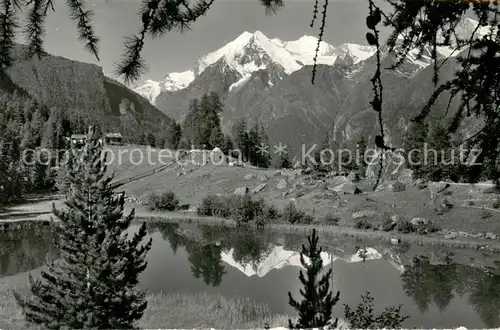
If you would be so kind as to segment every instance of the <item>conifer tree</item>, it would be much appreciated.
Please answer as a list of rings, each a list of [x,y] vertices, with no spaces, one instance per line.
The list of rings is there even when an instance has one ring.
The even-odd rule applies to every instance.
[[[155,147],[156,145],[156,140],[155,136],[152,132],[148,132],[146,135],[146,144],[152,147]]]
[[[199,116],[200,112],[200,103],[198,99],[192,99],[189,105],[189,109],[185,119],[183,123],[182,131],[182,135],[181,139],[183,148],[188,148],[190,149],[192,145],[198,146],[201,140],[199,136],[201,119]]]
[[[252,165],[260,167],[265,168],[269,167],[271,159],[270,158],[270,154],[262,151],[260,147],[264,147],[268,145],[268,138],[265,129],[261,125],[255,124],[250,130],[248,134],[248,143],[249,161]]]
[[[224,141],[224,136],[221,130],[221,129],[220,125],[213,127],[213,129],[210,136],[209,144],[211,148],[219,147],[220,149],[223,145]]]
[[[219,115],[220,114],[223,112],[224,105],[221,100],[219,94],[218,94],[215,92],[210,92],[209,97],[211,108],[215,114]]]
[[[33,148],[34,146],[33,135],[30,127],[30,123],[28,122],[26,122],[23,127],[22,133],[21,134],[22,138],[21,143],[21,148],[26,149]]]
[[[49,172],[50,174],[50,161],[47,157],[47,155],[43,153],[39,153],[36,158],[33,160],[35,164],[29,167],[29,171],[31,178],[30,182],[31,190],[39,191],[44,190],[50,187]]]
[[[270,153],[266,153],[261,151],[259,153],[259,164],[258,166],[263,168],[267,168],[270,166],[271,162],[271,157]],[[259,132],[260,138],[260,142],[262,147],[267,147],[269,144],[269,139],[266,131],[264,127],[260,126]]]
[[[137,142],[140,145],[146,145],[146,134],[143,132],[141,132],[138,137]]]
[[[328,130],[325,138],[323,142],[319,147],[314,156],[315,162],[316,162],[315,169],[317,171],[324,172],[328,171],[332,169],[332,167],[328,165],[326,165],[332,163],[332,154],[327,151],[331,149],[330,140],[331,140],[329,131]]]
[[[184,121],[184,125],[182,131],[182,139],[188,141],[198,148],[204,148],[211,149],[215,147],[221,147],[224,141],[224,137],[222,133],[220,118],[220,114],[222,110],[223,105],[217,93],[213,93],[207,94],[206,93],[199,99],[193,99],[190,103],[188,113]]]
[[[357,152],[359,157],[356,161],[358,164],[358,170],[360,175],[364,177],[366,175],[366,171],[368,166],[368,164],[365,153],[366,153],[367,147],[366,142],[363,136],[362,136],[357,143]]]
[[[427,138],[429,133],[429,128],[427,122],[423,122],[419,123],[414,123],[408,130],[405,135],[404,144],[405,153],[407,153],[408,167],[414,171],[417,177],[423,177],[427,175],[427,167],[425,166],[426,160],[425,162],[424,147],[427,142]]]
[[[183,135],[179,141],[178,148],[180,150],[191,150],[192,144],[191,140],[186,136]]]
[[[20,199],[25,188],[19,162],[16,159],[15,151],[13,154],[12,142],[5,141],[0,138],[0,204],[6,204]]]
[[[302,265],[306,270],[307,279],[301,269],[299,274],[299,278],[304,288],[300,291],[303,301],[296,301],[289,291],[289,303],[299,314],[298,320],[296,324],[292,324],[292,320],[289,320],[289,329],[306,329],[330,326],[334,328],[337,326],[338,319],[332,320],[332,310],[339,300],[340,292],[336,292],[335,297],[330,289],[329,281],[332,275],[332,269],[318,279],[323,269],[323,262],[321,256],[322,248],[318,246],[318,239],[315,228],[313,230],[312,235],[308,237],[309,246],[302,245],[302,251],[300,255],[300,260]],[[309,263],[307,263],[304,257],[309,257]]]
[[[356,161],[356,147],[353,147],[352,144],[342,143],[339,151],[341,163],[339,167],[341,170],[349,172],[358,170],[358,165]]]
[[[28,322],[50,329],[70,328],[83,329],[135,328],[135,322],[141,318],[147,306],[144,293],[135,288],[139,281],[139,276],[146,266],[145,256],[151,247],[151,240],[141,245],[147,234],[145,224],[130,238],[126,233],[134,217],[134,210],[127,216],[123,216],[124,195],[116,196],[109,185],[113,177],[106,176],[106,166],[103,146],[94,131],[89,130],[87,141],[83,149],[76,151],[68,170],[70,185],[66,198],[67,210],[54,208],[54,214],[61,222],[55,223],[57,235],[55,242],[60,254],[60,260],[47,262],[47,270],[42,272],[40,279],[29,278],[32,296],[25,298],[14,292],[16,299],[21,307]]]
[[[167,129],[165,142],[164,147],[165,148],[174,150],[178,148],[179,144],[182,134],[182,130],[180,125],[174,120],[172,120]]]
[[[249,162],[252,164],[250,165],[259,166],[259,156],[260,158],[259,148],[261,141],[257,124],[253,125],[255,126],[252,126],[248,134],[248,141],[250,146],[249,149]]]
[[[68,151],[70,152],[65,154],[61,165],[59,166],[55,182],[55,188],[61,193],[65,195],[67,195],[69,188],[71,184],[70,179],[68,173],[68,169],[72,167],[72,163],[75,158],[70,156],[71,150]]]
[[[230,136],[226,135],[224,137],[223,147],[222,150],[223,151],[225,155],[229,155],[229,154],[234,147],[233,142]]]
[[[428,171],[431,179],[436,181],[443,180],[449,177],[448,169],[451,156],[451,140],[448,131],[444,125],[439,122],[435,122],[432,126],[429,136],[429,149],[433,150],[428,154]]]
[[[56,147],[57,141],[55,141],[55,131],[54,133],[55,125],[54,118],[52,117],[45,123],[44,127],[43,132],[41,139],[41,147],[44,148],[51,149],[55,149]]]
[[[244,119],[240,119],[233,127],[233,136],[234,142],[236,146],[241,152],[244,161],[248,161],[250,153],[250,142],[249,135],[247,131],[247,124]]]
[[[214,124],[214,115],[218,120],[218,115],[214,113],[212,108],[211,99],[208,94],[204,94],[201,98],[199,102],[199,106],[197,116],[197,121],[196,123],[197,127],[196,131],[198,139],[195,143],[200,147],[208,146]]]
[[[288,169],[292,167],[292,165],[290,159],[290,158],[287,152],[284,152],[279,155],[279,156],[276,167],[279,168],[284,169]]]

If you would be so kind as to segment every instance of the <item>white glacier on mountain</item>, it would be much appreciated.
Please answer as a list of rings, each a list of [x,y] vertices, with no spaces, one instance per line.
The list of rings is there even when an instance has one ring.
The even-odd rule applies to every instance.
[[[177,73],[179,72],[174,72],[167,75],[163,81],[157,82],[159,81],[148,80],[142,85],[135,88],[133,90],[150,101],[153,105],[155,100],[162,91],[168,91],[173,92],[185,88],[194,80],[195,76],[194,71],[188,69],[188,71]]]
[[[478,26],[479,22],[470,18],[463,18],[455,28],[455,33],[451,35],[450,40],[451,46],[439,46],[435,49],[441,58],[455,57],[462,51],[466,48],[457,49],[457,38],[461,40],[467,40],[474,34],[475,38],[480,38],[490,33],[492,27],[488,26]],[[420,64],[423,68],[431,64],[431,60],[430,56],[431,52],[431,47],[426,47],[423,57],[419,59],[416,57],[420,50],[414,49],[410,51],[408,59]],[[437,42],[444,42],[444,37],[441,31],[437,35]],[[403,41],[403,35],[398,36],[398,40]],[[493,26],[493,32],[496,32],[497,28]]]
[[[351,64],[356,64],[367,59],[375,54],[375,48],[371,46],[361,45],[350,43],[344,43],[335,49],[335,54],[339,57],[344,59],[344,60],[348,59],[353,62]]]

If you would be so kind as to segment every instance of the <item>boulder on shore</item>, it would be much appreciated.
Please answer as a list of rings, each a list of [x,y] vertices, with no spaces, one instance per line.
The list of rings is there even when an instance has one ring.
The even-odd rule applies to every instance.
[[[355,212],[352,214],[352,218],[355,219],[366,218],[373,217],[377,215],[377,211],[371,210],[365,210],[361,211]]]
[[[428,220],[423,218],[414,218],[410,221],[412,225],[417,226],[426,225],[428,224]]]
[[[361,194],[362,192],[357,186],[357,185],[351,182],[347,182],[345,183],[340,185],[334,188],[335,191],[344,193],[345,194],[351,194],[355,195],[357,194]]]
[[[246,175],[245,175],[244,179],[246,180],[250,180],[256,177],[256,174],[251,173]]]
[[[245,186],[246,187],[242,187],[235,189],[234,194],[239,196],[243,196],[249,193],[249,188]]]
[[[288,185],[287,181],[284,179],[282,179],[282,181],[281,179],[277,185],[277,189],[283,189],[287,187]]]
[[[252,189],[252,193],[254,194],[258,193],[264,189],[267,185],[266,183],[262,183],[256,186],[256,187]]]
[[[446,239],[455,239],[459,237],[459,234],[456,232],[451,232],[447,234],[443,237]]]

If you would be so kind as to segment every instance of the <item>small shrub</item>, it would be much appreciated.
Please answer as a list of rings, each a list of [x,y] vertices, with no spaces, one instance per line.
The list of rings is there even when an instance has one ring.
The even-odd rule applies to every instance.
[[[154,211],[156,210],[165,211],[174,211],[178,209],[179,205],[179,201],[175,194],[170,191],[168,191],[160,195],[152,194],[149,200],[150,209]]]
[[[302,210],[298,210],[293,202],[290,202],[285,208],[282,214],[282,220],[291,224],[309,224],[313,221],[313,217],[307,214],[303,211]]]
[[[231,206],[231,218],[236,221],[238,225],[244,224],[253,219],[253,215],[251,213],[252,210],[251,205],[251,198],[248,194],[244,196],[235,196],[234,201]]]
[[[417,186],[418,189],[421,190],[425,189],[429,186],[428,185],[427,183],[419,183]]]
[[[256,226],[259,227],[265,227],[265,225],[266,225],[268,221],[265,217],[261,216],[259,216],[259,217],[255,219]]]
[[[276,206],[272,205],[265,205],[262,211],[256,220],[258,225],[263,225],[271,222],[275,222],[280,219],[280,215],[279,211]]]
[[[481,219],[486,219],[492,217],[492,214],[489,212],[485,210],[484,209],[481,213]]]
[[[323,222],[327,224],[336,226],[339,225],[341,218],[331,213],[329,213],[323,218]]]
[[[221,203],[221,199],[217,196],[212,195],[208,196],[207,196],[202,200],[201,204],[197,209],[197,214],[200,216],[215,216],[214,211],[218,207],[219,207]]]
[[[398,232],[405,233],[411,233],[415,231],[415,227],[414,226],[410,221],[406,220],[403,220],[398,222],[396,228]]]
[[[362,302],[353,311],[348,305],[344,305],[344,317],[349,323],[349,328],[356,329],[381,329],[385,328],[392,329],[399,329],[404,321],[410,317],[408,316],[401,316],[401,309],[402,305],[395,307],[386,307],[384,311],[378,315],[374,315],[374,308],[373,297],[371,297],[369,291],[362,296]]]
[[[386,219],[383,223],[381,227],[382,230],[386,232],[388,232],[392,231],[396,228],[397,224],[397,223],[390,219]]]
[[[358,229],[362,229],[367,230],[372,228],[372,225],[365,219],[359,219],[355,222],[354,227],[354,228]]]
[[[213,216],[222,218],[226,219],[231,217],[234,202],[235,202],[236,197],[234,196],[228,196],[226,197],[219,197],[213,205]]]
[[[231,218],[239,225],[243,225],[253,221],[259,226],[262,226],[270,222],[276,222],[281,216],[276,206],[267,204],[263,198],[255,200],[249,195],[241,196],[234,196],[236,195],[222,197],[210,195],[204,198],[197,210],[197,214],[200,216],[213,216],[226,219]]]
[[[492,208],[497,209],[499,209],[500,207],[500,198],[496,198],[498,199],[493,203]]]
[[[244,196],[237,196],[233,197],[233,201],[234,202],[230,203],[231,217],[236,221],[238,225],[248,224],[250,221],[260,219],[258,223],[263,224],[263,215],[267,205],[263,199],[254,200],[248,195]]]
[[[496,186],[495,187],[491,187],[484,190],[484,194],[496,194],[500,193],[500,188]]]
[[[416,227],[415,230],[418,234],[423,235],[430,233],[434,233],[440,231],[440,227],[433,222],[432,221],[428,221],[427,224],[423,225],[423,224]]]
[[[428,233],[434,233],[439,231],[442,229],[435,223],[430,221],[427,226],[427,229]]]

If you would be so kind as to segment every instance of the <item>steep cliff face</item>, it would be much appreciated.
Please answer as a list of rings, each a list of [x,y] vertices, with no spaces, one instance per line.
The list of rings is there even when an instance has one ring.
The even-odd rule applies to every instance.
[[[27,93],[31,97],[47,107],[57,107],[63,109],[71,116],[76,116],[92,118],[103,124],[105,129],[116,130],[122,130],[124,135],[131,135],[150,131],[154,133],[164,129],[171,119],[153,106],[144,98],[120,83],[103,75],[102,68],[96,65],[74,61],[58,56],[47,55],[40,59],[35,58],[28,60],[23,58],[23,46],[17,46],[15,53],[18,60],[12,68],[8,70],[8,75],[13,85]]]

